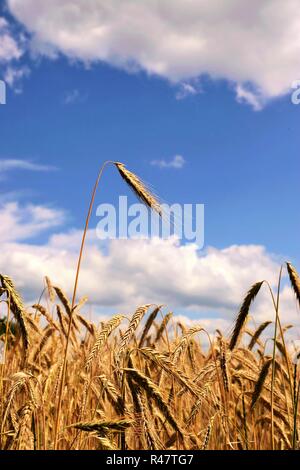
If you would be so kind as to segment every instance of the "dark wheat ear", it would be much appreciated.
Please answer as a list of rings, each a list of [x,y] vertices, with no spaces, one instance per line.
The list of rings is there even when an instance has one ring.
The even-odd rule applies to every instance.
[[[291,264],[287,262],[286,265],[287,265],[287,269],[291,284],[294,291],[299,304],[300,306],[300,279],[298,274],[296,270]]]
[[[158,305],[160,306],[156,306],[150,315],[146,323],[142,334],[139,342],[139,346],[137,347],[141,348],[148,333],[158,313],[162,307],[162,305]]]
[[[252,350],[255,344],[264,330],[272,323],[271,321],[268,321],[264,322],[258,327],[253,335],[249,344],[248,347],[249,350]]]
[[[250,305],[257,295],[264,281],[260,281],[252,286],[245,297],[236,320],[232,336],[230,341],[229,350],[233,350],[237,343],[249,312]]]
[[[138,176],[127,169],[123,163],[118,162],[114,162],[114,163],[118,170],[121,176],[133,191],[136,195],[138,199],[142,201],[145,205],[156,212],[161,216],[162,214],[162,209],[160,204],[156,196],[150,191],[142,180]]]
[[[272,362],[272,358],[268,359],[267,360],[263,365],[257,380],[255,384],[255,387],[252,396],[251,405],[251,409],[253,409],[258,400],[260,396],[267,376],[269,371],[270,366]]]

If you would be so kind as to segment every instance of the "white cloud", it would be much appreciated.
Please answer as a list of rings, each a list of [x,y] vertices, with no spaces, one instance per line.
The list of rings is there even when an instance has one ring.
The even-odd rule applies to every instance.
[[[22,82],[23,78],[29,75],[30,71],[28,67],[20,64],[20,60],[23,56],[26,48],[26,39],[24,35],[14,32],[5,18],[0,16],[0,78],[4,80],[6,84],[10,86],[15,93],[22,93]]]
[[[209,318],[201,317],[195,318],[191,318],[185,315],[179,315],[174,315],[169,324],[171,328],[176,323],[180,323],[186,327],[191,328],[197,326],[205,329],[212,339],[217,329],[221,331],[225,336],[230,334],[230,330],[232,325],[232,319],[229,318],[225,319],[221,317]],[[206,335],[202,332],[200,332],[199,335],[201,339],[201,344],[208,345],[208,339]]]
[[[300,324],[299,309],[297,306],[297,301],[293,291],[289,284],[283,284],[281,291],[280,298],[280,310],[279,308],[280,317],[285,324],[288,322],[295,325]],[[269,320],[275,321],[275,312],[269,290],[265,285],[263,289],[260,293],[258,301],[253,308],[253,313],[255,320],[257,324],[266,320],[266,312],[271,312],[271,316],[269,313]]]
[[[0,64],[3,63],[9,62],[13,60],[18,60],[22,56],[23,52],[21,45],[18,42],[13,36],[10,30],[8,23],[4,17],[0,17]]]
[[[228,335],[243,298],[252,284],[261,280],[268,280],[271,286],[276,286],[280,266],[278,259],[266,251],[263,246],[253,245],[233,245],[223,249],[209,247],[204,251],[199,251],[194,244],[182,245],[174,238],[167,240],[158,239],[146,240],[141,239],[129,240],[97,240],[95,229],[89,229],[80,274],[78,296],[87,295],[95,313],[105,315],[117,312],[131,313],[137,306],[147,303],[162,304],[174,311],[177,316],[189,324],[199,323],[212,333],[217,327]],[[0,200],[0,241],[1,247],[0,272],[12,276],[27,302],[36,301],[43,288],[43,278],[47,274],[55,284],[60,285],[71,297],[82,231],[73,229],[67,231],[58,228],[67,222],[65,211],[45,206],[30,204],[21,204],[16,201],[5,201]],[[299,324],[299,309],[293,293],[284,280],[281,296],[281,306],[280,311],[283,323]],[[256,325],[265,320],[274,320],[274,311],[267,286],[264,285],[253,305],[251,312]],[[33,241],[43,233],[42,241]]]
[[[258,90],[254,91],[241,84],[236,85],[236,98],[238,102],[243,103],[247,103],[252,106],[252,108],[256,111],[260,111],[265,103],[264,97],[260,94],[259,94]]]
[[[17,159],[0,159],[0,180],[4,178],[8,171],[22,170],[35,171],[41,172],[48,171],[53,171],[57,168],[49,165],[37,164],[30,161]]]
[[[180,155],[175,155],[172,159],[168,161],[164,159],[158,160],[153,160],[151,161],[151,165],[156,166],[160,168],[167,168],[182,169],[186,162],[184,158]]]
[[[21,206],[18,202],[6,202],[0,206],[0,218],[1,222],[0,227],[0,243],[4,245],[0,248],[4,250],[5,243],[9,242],[22,240],[32,238],[46,230],[58,226],[64,221],[65,217],[63,211],[50,208],[43,206],[29,204]],[[10,256],[14,257],[14,252],[12,252]]]
[[[261,96],[264,101],[288,92],[292,81],[300,77],[300,10],[298,0],[254,0],[250,2],[241,2],[241,0],[229,0],[225,2],[213,2],[209,0],[163,0],[159,2],[144,0],[54,0],[45,3],[38,0],[7,0],[12,13],[33,33],[34,48],[44,54],[50,51],[52,58],[55,50],[64,54],[72,59],[78,59],[85,62],[102,61],[127,69],[140,67],[151,74],[156,74],[176,82],[187,82],[206,73],[213,78],[224,78],[242,86],[249,81],[258,92],[258,100]]]
[[[9,85],[14,91],[14,92],[19,94],[23,92],[22,83],[22,79],[30,74],[30,69],[26,66],[15,67],[11,66],[7,66],[7,68],[6,68],[3,76],[5,83]]]
[[[195,246],[178,246],[174,240],[112,240],[103,251],[95,240],[91,240],[86,249],[80,279],[80,293],[89,296],[91,302],[105,307],[126,308],[147,302],[166,304],[176,308],[234,311],[248,287],[258,279],[268,277],[273,279],[276,265],[262,247],[248,246],[233,246],[223,250],[210,248],[205,255],[199,255]],[[78,252],[80,233],[73,232],[51,237],[46,245],[37,245],[21,243],[9,243],[2,249],[0,268],[10,272],[19,284],[29,289],[31,284],[40,283],[44,275],[48,275],[70,293],[71,291]],[[27,224],[18,237],[31,233],[33,224]],[[9,223],[10,230],[5,232],[4,238],[9,239],[9,233],[17,233]],[[30,272],[33,265],[35,270]]]
[[[194,96],[200,93],[201,91],[198,84],[196,85],[191,83],[185,82],[183,82],[179,84],[179,88],[175,96],[177,100],[182,100],[188,97],[189,96]]]
[[[140,303],[151,300],[156,303],[169,303],[188,308],[219,308],[230,309],[235,307],[248,287],[256,280],[266,278],[273,282],[277,273],[277,264],[261,246],[234,246],[221,250],[209,248],[205,254],[198,253],[194,245],[181,246],[174,240],[112,240],[103,251],[103,244],[96,240],[94,231],[89,231],[89,245],[86,250],[81,277],[82,291],[90,296],[94,303],[109,305]],[[34,280],[25,271],[33,263],[37,269],[35,275],[38,279],[48,274],[70,291],[73,279],[72,274],[76,264],[81,231],[74,231],[53,235],[45,245],[36,246],[19,242],[61,222],[62,213],[38,206],[21,207],[18,203],[7,203],[2,209],[0,214],[2,222],[0,236],[1,241],[7,243],[8,250],[2,248],[1,259],[1,268],[10,269],[14,275],[30,284]],[[13,239],[18,243],[10,243]],[[105,278],[108,282],[102,282]]]
[[[63,101],[66,105],[72,104],[84,101],[85,98],[80,93],[78,89],[72,89],[74,90],[67,91],[65,94]]]
[[[91,229],[88,234],[80,276],[78,295],[88,295],[90,303],[97,314],[109,314],[113,312],[131,313],[138,305],[146,303],[164,304],[178,315],[191,316],[193,322],[199,323],[211,332],[218,328],[228,334],[242,300],[250,286],[255,282],[265,279],[275,286],[277,281],[279,265],[276,259],[261,246],[251,245],[240,246],[236,245],[223,249],[209,248],[204,252],[199,252],[195,245],[180,245],[175,239],[165,240],[114,240],[107,242],[97,240],[95,231]],[[0,206],[0,239],[1,245],[0,272],[11,276],[27,301],[35,301],[42,291],[44,275],[48,275],[54,283],[59,285],[71,296],[80,242],[82,234],[81,230],[59,231],[52,235],[44,243],[33,243],[32,238],[65,222],[65,213],[56,209],[31,205],[23,206],[16,202],[8,202]],[[251,310],[256,322],[274,319],[274,312],[267,288],[263,287]],[[281,312],[284,323],[290,322],[299,323],[296,302],[289,287],[284,287],[281,298]]]

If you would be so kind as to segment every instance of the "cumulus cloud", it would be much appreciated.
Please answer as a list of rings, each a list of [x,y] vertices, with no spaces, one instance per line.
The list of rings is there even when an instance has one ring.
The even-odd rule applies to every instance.
[[[174,82],[186,82],[205,73],[214,79],[224,78],[242,86],[246,83],[251,82],[257,92],[257,99],[265,100],[287,93],[293,80],[298,79],[300,72],[300,12],[298,0],[255,0],[246,3],[239,0],[234,0],[218,3],[207,0],[164,0],[160,2],[141,0],[53,0],[49,2],[42,2],[38,0],[8,0],[10,11],[32,32],[34,48],[42,53],[62,53],[71,58],[86,62],[103,61],[126,69],[131,68],[135,70],[140,67],[149,73],[164,77]],[[11,53],[15,53],[12,46]]]
[[[217,327],[229,335],[236,314],[243,297],[251,285],[259,280],[267,279],[272,285],[276,285],[279,268],[277,260],[261,246],[253,245],[239,246],[235,245],[222,249],[210,247],[200,253],[195,245],[180,245],[176,239],[124,240],[101,241],[97,239],[95,230],[91,229],[88,234],[80,276],[78,295],[87,295],[96,315],[109,315],[116,312],[131,313],[139,305],[147,303],[162,304],[176,313],[176,320],[180,319],[190,324],[195,323],[200,324],[212,333]],[[71,296],[80,242],[82,234],[81,230],[60,231],[57,227],[65,222],[65,214],[61,211],[41,206],[28,205],[24,206],[16,202],[7,202],[0,207],[0,239],[1,245],[0,272],[12,276],[27,302],[35,302],[43,289],[43,278],[47,274],[55,284],[59,285]],[[268,290],[264,286],[251,310],[256,325],[265,320],[274,320],[274,311]],[[289,287],[285,286],[281,296],[281,311],[285,323],[290,322],[297,324],[299,314],[294,296]],[[42,243],[33,242],[34,237],[56,227],[55,233]]]
[[[167,168],[182,169],[186,162],[182,155],[175,155],[172,159],[168,161],[164,159],[156,160],[152,160],[151,163],[152,166],[156,166],[160,168]]]
[[[172,305],[180,308],[197,309],[222,309],[234,311],[246,290],[258,278],[273,278],[276,265],[262,247],[250,246],[233,246],[223,250],[210,248],[205,255],[200,255],[194,245],[186,246],[179,246],[175,240],[112,240],[103,251],[96,241],[91,239],[86,251],[81,273],[80,290],[84,295],[88,295],[92,303],[105,306],[126,307],[149,302]],[[37,245],[22,243],[7,243],[2,251],[0,264],[1,269],[9,270],[18,283],[29,289],[38,282],[47,274],[70,293],[72,285],[78,250],[78,244],[81,233],[73,232],[51,237],[46,245]],[[11,216],[8,230],[1,234],[1,238],[8,240],[11,233],[15,233],[15,238],[22,239],[28,234],[41,229],[44,219],[38,221],[37,228],[35,222],[26,224],[21,228],[17,223],[17,229],[12,229],[13,221]],[[6,211],[6,220],[16,211],[17,207],[9,207]]]
[[[196,245],[180,245],[176,239],[126,240],[98,241],[95,230],[90,230],[81,275],[81,291],[88,295],[93,303],[114,306],[146,302],[165,303],[191,309],[235,309],[242,296],[252,283],[260,279],[268,279],[271,283],[276,282],[278,264],[262,246],[233,246],[223,249],[209,248],[204,252],[198,252]],[[2,245],[0,267],[11,273],[21,284],[25,284],[28,288],[47,274],[70,292],[82,232],[77,230],[56,233],[44,244],[25,243],[25,240],[63,222],[64,212],[40,206],[29,205],[24,207],[17,203],[9,202],[2,206],[0,216],[2,221],[0,235]],[[33,265],[35,272],[30,272]]]
[[[103,315],[118,312],[130,313],[138,306],[146,303],[161,304],[172,310],[183,319],[187,318],[206,327],[212,333],[217,327],[229,335],[236,314],[243,298],[251,285],[255,282],[265,279],[269,281],[272,286],[276,286],[279,269],[279,261],[262,246],[252,245],[235,245],[222,249],[210,247],[200,252],[194,244],[182,245],[174,238],[167,239],[99,240],[96,236],[96,230],[89,229],[80,276],[78,295],[87,295],[95,313]],[[12,201],[0,203],[0,241],[1,245],[0,272],[11,276],[27,302],[36,301],[43,289],[43,278],[47,274],[55,284],[59,285],[71,296],[78,253],[82,235],[82,230],[63,230],[58,227],[65,223],[66,215],[62,210],[31,204],[24,205]],[[251,310],[256,325],[265,320],[274,320],[274,311],[268,289],[264,285]],[[284,323],[299,323],[299,310],[294,296],[289,286],[284,283],[281,298],[281,306],[280,310]],[[34,241],[36,236],[44,234],[42,241]]]

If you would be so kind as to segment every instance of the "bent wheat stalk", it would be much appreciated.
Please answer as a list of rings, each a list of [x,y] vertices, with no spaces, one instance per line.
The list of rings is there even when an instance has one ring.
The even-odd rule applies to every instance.
[[[148,189],[138,176],[126,169],[125,164],[108,160],[104,162],[98,174],[92,193],[81,243],[77,265],[72,298],[68,327],[66,343],[64,354],[62,372],[59,389],[57,410],[55,423],[54,440],[53,448],[56,450],[58,441],[58,432],[60,417],[62,402],[62,397],[65,381],[66,370],[68,350],[70,341],[77,290],[82,259],[85,242],[90,220],[97,190],[101,177],[105,168],[108,164],[112,164],[116,166],[121,176],[135,193],[137,196],[146,206],[155,211],[161,216],[162,212],[160,204],[158,200]]]

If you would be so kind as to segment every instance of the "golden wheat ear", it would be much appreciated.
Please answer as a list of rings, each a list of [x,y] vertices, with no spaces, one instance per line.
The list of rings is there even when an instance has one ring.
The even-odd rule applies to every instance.
[[[287,262],[286,264],[289,277],[292,287],[294,291],[299,304],[300,306],[300,278],[295,268],[291,264]]]
[[[49,277],[47,276],[45,276],[45,281],[48,294],[49,298],[50,301],[53,302],[55,301],[55,292],[53,286]]]
[[[12,312],[20,329],[21,335],[23,339],[24,343],[25,354],[27,353],[29,346],[29,336],[27,328],[25,313],[25,309],[21,298],[15,287],[12,279],[8,276],[2,275],[0,273],[0,281],[2,289],[6,291],[9,301],[10,309]]]
[[[162,209],[159,201],[157,197],[150,191],[142,180],[135,174],[127,169],[123,163],[119,162],[114,162],[114,163],[118,170],[121,176],[133,191],[139,200],[140,200],[148,207],[156,212],[161,216],[162,214]]]

